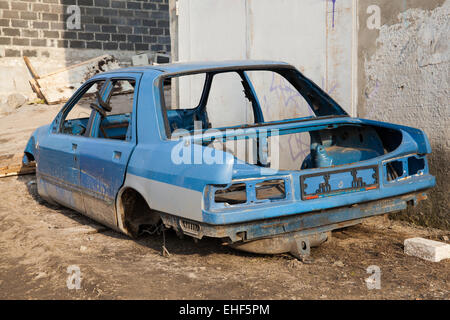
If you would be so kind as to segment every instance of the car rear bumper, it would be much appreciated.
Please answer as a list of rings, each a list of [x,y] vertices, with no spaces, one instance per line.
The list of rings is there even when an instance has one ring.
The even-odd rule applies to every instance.
[[[255,221],[236,223],[221,225],[215,225],[193,221],[167,214],[161,212],[161,216],[165,224],[183,233],[200,239],[205,236],[217,238],[221,238],[232,243],[240,241],[248,241],[265,238],[272,237],[283,234],[294,232],[298,235],[307,236],[357,224],[361,222],[364,218],[399,211],[406,209],[408,205],[416,205],[420,200],[424,200],[428,197],[424,191],[419,192],[414,192],[398,196],[337,207],[338,208],[313,210],[309,211],[311,212],[280,216],[276,218],[265,218]]]
[[[379,186],[375,189],[362,190],[358,192],[344,193],[331,196],[307,200],[302,199],[296,190],[300,189],[298,182],[300,177],[294,174],[287,178],[291,181],[291,186],[294,192],[289,194],[290,198],[280,201],[242,206],[231,206],[224,208],[220,208],[207,210],[203,210],[203,222],[214,225],[224,225],[279,217],[289,215],[294,215],[336,208],[373,201],[378,201],[431,188],[435,185],[435,177],[429,174],[418,175],[401,180],[389,182],[381,180]]]

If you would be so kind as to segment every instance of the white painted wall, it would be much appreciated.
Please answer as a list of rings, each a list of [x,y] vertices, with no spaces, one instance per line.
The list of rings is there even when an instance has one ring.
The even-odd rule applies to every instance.
[[[356,0],[334,0],[334,9],[332,0],[178,0],[178,56],[180,61],[202,61],[247,59],[284,61],[293,65],[331,95],[349,114],[356,115],[356,106],[352,104],[352,82],[354,71],[352,54],[355,43],[353,33],[355,26],[353,17]],[[262,103],[270,106],[271,112],[283,117],[287,114],[309,114],[307,105],[303,103],[301,98],[287,104],[286,91],[277,83],[278,79],[262,79],[256,82],[256,91],[266,90]],[[290,139],[290,143],[283,144],[288,149],[289,159],[284,160],[288,167],[298,168],[298,155],[304,153],[309,142],[307,137]],[[224,86],[224,95],[218,100],[225,106],[237,105],[241,99],[225,94],[231,88]],[[189,100],[189,85],[180,84],[180,106]],[[219,117],[229,122],[231,108],[224,108]],[[286,108],[298,108],[287,113]],[[268,85],[268,81],[274,81],[275,86]]]
[[[333,9],[333,0],[194,0],[178,0],[178,55],[180,61],[254,59],[284,61],[292,64],[328,92],[350,113],[355,114],[355,105],[352,111],[352,71],[354,71],[352,53],[356,45],[353,34],[356,29],[355,17],[357,0],[335,0]]]
[[[351,115],[356,116],[356,107],[355,100],[357,92],[355,86],[356,86],[356,78],[357,74],[353,72],[357,65],[357,60],[353,65],[352,60],[358,59],[353,53],[357,49],[355,41],[358,35],[353,32],[357,27],[353,16],[356,16],[356,0],[336,0],[334,12],[332,1],[327,1],[326,9],[327,15],[326,24],[326,69],[325,90]],[[352,92],[352,85],[355,90]]]

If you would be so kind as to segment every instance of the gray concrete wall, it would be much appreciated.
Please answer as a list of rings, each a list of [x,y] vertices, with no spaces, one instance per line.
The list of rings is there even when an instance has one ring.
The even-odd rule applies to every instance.
[[[430,140],[433,152],[429,159],[431,171],[437,178],[437,185],[430,193],[430,200],[424,202],[417,208],[396,216],[424,225],[450,230],[450,217],[449,213],[450,197],[449,189],[450,175],[450,149],[449,60],[450,0],[359,0],[358,5],[359,16],[358,53],[358,83],[359,87],[358,108],[358,116],[371,119],[396,123],[424,129]],[[373,16],[374,10],[366,11],[370,5],[377,5],[380,10],[380,28],[373,28],[376,24]]]

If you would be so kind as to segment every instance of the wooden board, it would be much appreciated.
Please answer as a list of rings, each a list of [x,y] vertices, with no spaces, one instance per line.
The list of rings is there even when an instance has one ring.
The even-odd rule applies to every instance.
[[[87,80],[96,74],[103,72],[120,68],[117,60],[112,55],[105,55],[85,61],[81,63],[58,70],[43,76],[38,76],[31,65],[28,60],[27,65],[34,78],[30,83],[33,89],[36,93],[44,98],[47,104],[55,104],[67,101],[80,86]]]
[[[4,167],[0,167],[0,178],[4,177],[20,175],[28,174],[32,174],[35,173],[35,163],[31,163],[31,164],[26,166],[22,164],[12,164]]]

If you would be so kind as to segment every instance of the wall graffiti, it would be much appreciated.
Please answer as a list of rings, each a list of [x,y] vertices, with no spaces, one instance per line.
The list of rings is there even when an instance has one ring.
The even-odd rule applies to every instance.
[[[275,116],[286,115],[285,109],[288,109],[288,115],[291,117],[311,117],[315,116],[313,112],[300,93],[287,82],[284,78],[273,72],[268,94],[263,96],[262,107],[264,116],[269,115],[273,115],[274,111],[279,113]],[[291,162],[298,164],[298,169],[301,165],[300,160],[303,160],[310,152],[310,139],[308,134],[293,134],[288,136],[287,140],[287,144],[283,143],[280,144],[280,151],[284,151],[283,155],[289,155]],[[330,95],[337,89],[338,85],[336,82],[332,82],[328,90],[325,91]],[[276,107],[268,101],[277,101],[278,103]],[[325,79],[323,76],[322,81],[322,88],[325,88]]]
[[[336,6],[336,1],[338,0],[324,0],[327,1],[332,2],[332,26],[333,30],[335,26],[335,22]]]

